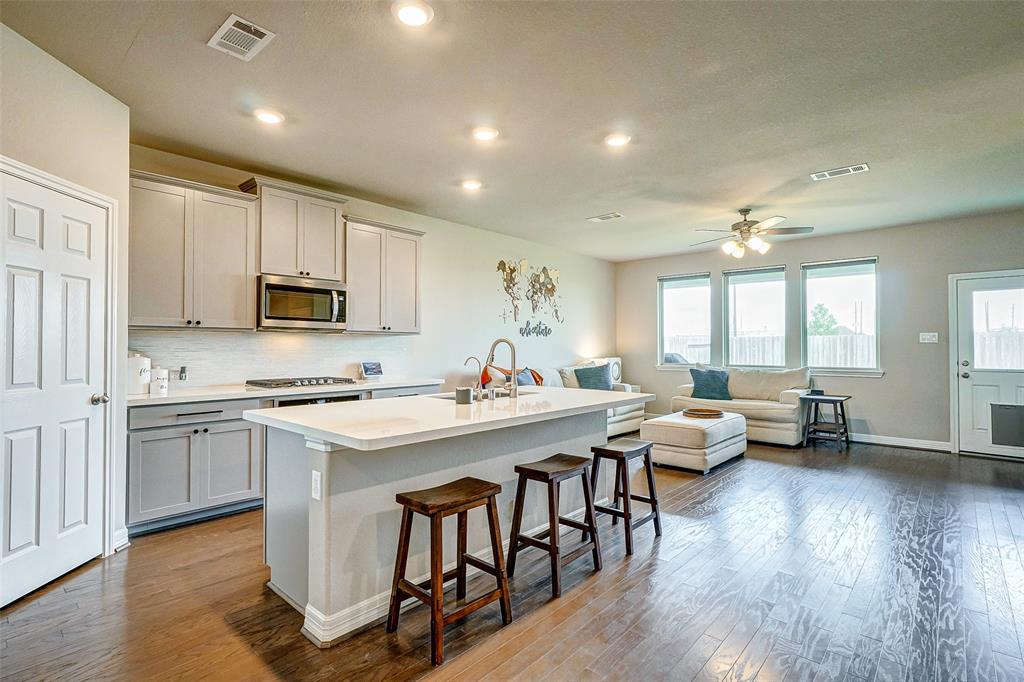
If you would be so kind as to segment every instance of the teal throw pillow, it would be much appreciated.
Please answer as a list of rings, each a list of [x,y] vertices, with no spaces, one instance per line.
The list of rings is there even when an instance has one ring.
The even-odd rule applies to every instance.
[[[612,390],[611,367],[608,363],[600,366],[582,367],[576,368],[574,371],[581,389],[585,389],[608,390]]]
[[[732,399],[728,389],[728,370],[691,368],[690,371],[693,382],[692,397],[704,399],[727,400]]]

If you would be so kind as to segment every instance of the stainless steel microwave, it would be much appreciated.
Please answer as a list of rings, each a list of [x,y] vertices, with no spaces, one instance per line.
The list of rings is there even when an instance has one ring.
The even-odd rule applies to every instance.
[[[278,275],[261,275],[258,279],[258,328],[267,329],[344,331],[346,327],[347,293],[346,285],[335,281]]]

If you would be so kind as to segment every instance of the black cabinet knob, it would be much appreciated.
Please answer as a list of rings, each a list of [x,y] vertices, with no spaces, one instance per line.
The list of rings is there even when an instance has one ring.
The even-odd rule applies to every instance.
[[[201,325],[201,321],[198,321],[198,320],[194,323],[198,326]]]
[[[186,324],[188,325],[192,325],[193,323],[193,321],[191,320],[187,320]]]
[[[193,434],[198,434],[199,432],[199,430],[198,429],[194,429],[193,432]]]
[[[209,431],[209,429],[208,428],[204,428],[202,429],[203,433],[208,433]]]

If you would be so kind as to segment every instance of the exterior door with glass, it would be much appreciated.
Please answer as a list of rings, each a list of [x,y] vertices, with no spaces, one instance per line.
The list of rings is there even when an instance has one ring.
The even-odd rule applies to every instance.
[[[1024,458],[1024,328],[1024,276],[994,276],[959,280],[956,284],[957,312],[957,363],[959,447],[961,451]]]

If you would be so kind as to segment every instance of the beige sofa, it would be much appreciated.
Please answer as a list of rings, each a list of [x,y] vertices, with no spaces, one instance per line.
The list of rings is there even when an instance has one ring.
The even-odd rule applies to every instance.
[[[544,385],[569,388],[579,388],[572,370],[578,367],[593,363],[599,365],[612,364],[612,387],[613,391],[634,392],[639,391],[639,387],[621,382],[621,360],[617,358],[600,358],[573,366],[554,369],[536,369],[544,377]],[[608,414],[608,438],[637,431],[644,420],[645,414],[645,404],[641,404],[609,409]]]
[[[747,439],[754,441],[792,446],[802,442],[805,420],[804,411],[801,407],[800,397],[810,390],[810,374],[807,368],[784,370],[746,370],[729,368],[728,388],[733,400],[717,400],[696,398],[692,397],[693,383],[679,386],[671,402],[672,411],[677,412],[690,407],[711,407],[742,415],[746,418]]]

